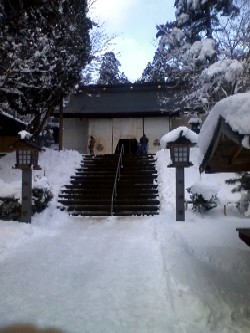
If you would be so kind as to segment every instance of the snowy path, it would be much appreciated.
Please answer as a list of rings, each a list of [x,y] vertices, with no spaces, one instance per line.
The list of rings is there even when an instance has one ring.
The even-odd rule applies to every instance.
[[[59,228],[46,229],[38,231],[40,227],[19,224],[19,228],[33,227],[38,234],[0,256],[0,333],[3,326],[15,323],[31,323],[39,327],[55,327],[71,333],[248,333],[250,325],[250,297],[249,286],[250,274],[249,249],[245,247],[235,234],[236,222],[228,217],[219,225],[211,219],[209,223],[200,222],[173,223],[174,218],[170,213],[165,216],[97,219],[66,218]],[[222,232],[217,233],[219,226],[224,233],[222,238]]]
[[[57,204],[56,200],[43,212],[34,216],[31,225],[10,221],[0,221],[0,333],[3,326],[16,323],[32,323],[37,327],[57,327],[66,333],[242,333],[250,333],[250,249],[240,240],[236,231],[236,227],[249,227],[249,218],[241,217],[235,207],[228,209],[228,216],[224,216],[222,206],[217,207],[207,214],[202,215],[193,213],[190,208],[186,213],[186,223],[175,222],[175,170],[165,166],[169,164],[168,151],[159,151],[157,162],[159,195],[161,199],[161,215],[152,217],[72,219],[67,214],[56,209]],[[48,150],[39,158],[53,189],[53,193],[57,193],[79,164],[83,156],[75,151],[60,152]],[[15,164],[15,153],[1,159],[1,179],[5,179],[14,194],[20,181],[20,174],[9,166]],[[224,184],[229,174],[205,175],[207,181],[221,185],[219,196],[223,202],[228,199],[229,189]],[[194,166],[186,170],[186,187],[190,186],[200,177],[197,165],[192,158]],[[31,330],[30,333],[41,333],[46,331]],[[3,193],[7,187],[2,186]],[[194,157],[197,151],[193,149]]]
[[[0,326],[16,322],[28,322],[44,327],[58,327],[72,333],[103,332],[142,332],[169,332],[173,331],[169,325],[173,310],[170,291],[164,272],[161,251],[155,235],[153,222],[151,218],[139,218],[137,222],[118,221],[102,222],[81,221],[73,222],[71,226],[66,226],[55,235],[47,238],[42,237],[24,245],[0,262],[0,284],[1,288],[0,311]]]

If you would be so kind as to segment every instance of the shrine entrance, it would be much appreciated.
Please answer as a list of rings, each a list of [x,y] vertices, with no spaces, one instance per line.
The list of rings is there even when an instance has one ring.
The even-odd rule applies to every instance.
[[[121,149],[122,145],[124,146],[124,153],[127,154],[136,154],[137,152],[137,139],[135,138],[133,139],[119,139],[118,143],[115,150],[115,154],[119,154]]]

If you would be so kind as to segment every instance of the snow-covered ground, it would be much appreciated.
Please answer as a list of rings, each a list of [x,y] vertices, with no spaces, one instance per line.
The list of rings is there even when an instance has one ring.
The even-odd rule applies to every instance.
[[[161,203],[160,215],[152,217],[112,217],[102,218],[70,217],[56,208],[57,196],[62,185],[66,184],[81,160],[81,155],[74,151],[59,151],[47,150],[41,154],[40,163],[43,171],[33,171],[34,180],[38,175],[47,177],[55,197],[45,211],[32,217],[32,225],[10,221],[0,221],[0,329],[9,325],[29,323],[40,329],[51,327],[58,328],[60,332],[77,333],[219,333],[248,333],[250,326],[250,249],[238,237],[236,227],[249,226],[249,218],[240,215],[233,205],[227,207],[227,217],[223,213],[223,205],[227,200],[235,200],[224,180],[232,176],[224,174],[199,176],[197,161],[197,149],[192,149],[192,159],[194,166],[185,170],[186,188],[201,180],[205,183],[214,184],[219,188],[218,196],[221,204],[213,210],[204,215],[192,212],[190,206],[186,212],[186,222],[175,222],[175,169],[167,168],[169,161],[169,154],[167,150],[160,150],[157,155],[158,180]],[[14,165],[14,154],[9,154],[0,160],[0,196],[6,194],[20,195],[21,177],[20,171],[12,169]]]

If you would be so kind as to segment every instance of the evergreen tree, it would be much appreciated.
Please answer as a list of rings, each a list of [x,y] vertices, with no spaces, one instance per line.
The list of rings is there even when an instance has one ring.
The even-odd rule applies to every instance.
[[[192,42],[194,42],[200,39],[203,32],[207,38],[213,38],[213,33],[214,27],[218,25],[219,23],[218,15],[220,14],[224,16],[232,16],[238,14],[238,8],[233,4],[233,0],[205,0],[201,1],[191,0],[175,0],[176,14],[176,18],[178,27],[186,29],[186,32]]]
[[[236,178],[229,179],[225,181],[226,184],[231,185],[237,185],[232,189],[232,193],[240,192],[241,193],[241,197],[238,203],[237,202],[237,207],[242,214],[246,214],[247,210],[249,212],[248,216],[250,213],[249,208],[250,206],[250,173],[248,172],[240,172],[236,174]]]
[[[22,0],[14,1],[2,0],[0,10],[0,51],[2,56],[0,67],[0,107],[3,111],[17,113],[23,115],[31,114],[35,117],[46,118],[58,104],[62,96],[68,94],[79,80],[81,70],[84,66],[89,56],[89,38],[88,31],[91,27],[91,23],[86,16],[87,0],[71,0],[67,1],[59,0],[52,1],[46,0]]]
[[[213,33],[214,38],[218,46],[218,61],[203,70],[197,81],[194,92],[191,97],[202,100],[206,103],[208,110],[217,102],[223,98],[239,92],[246,92],[250,87],[249,73],[250,69],[249,54],[250,26],[249,22],[250,6],[248,0],[235,0],[229,4],[231,5],[233,15],[220,17],[219,25],[215,26]],[[237,17],[234,13],[238,13]]]
[[[249,55],[249,4],[246,0],[222,1],[216,1],[176,0],[175,4],[176,8],[176,21],[157,26],[157,30],[158,46],[153,61],[149,63],[143,72],[141,81],[163,81],[163,79],[169,81],[175,81],[184,83],[188,89],[186,92],[186,102],[196,103],[208,110],[219,100],[232,94],[245,91],[250,86],[249,77],[249,70],[250,66]],[[239,34],[240,30],[245,32]]]
[[[101,65],[100,70],[100,78],[99,76],[98,84],[105,84],[114,85],[120,83],[128,82],[128,80],[125,75],[124,73],[120,73],[119,67],[121,66],[120,62],[117,59],[114,53],[112,52],[106,52],[103,56]]]
[[[231,185],[237,185],[232,189],[232,193],[234,193],[244,191],[250,191],[250,173],[248,172],[238,172],[240,173],[236,173],[236,178],[229,179],[225,181],[226,184]]]
[[[159,39],[158,46],[152,63],[149,63],[143,73],[141,80],[144,81],[181,81],[187,83],[190,88],[197,79],[199,73],[211,63],[216,56],[217,52],[216,48],[216,44],[214,40],[206,38],[203,40],[192,43],[184,31],[177,26],[177,21],[173,22],[168,22],[164,25],[157,26],[157,33],[156,35]]]
[[[85,85],[96,84],[99,78],[99,73],[103,54],[108,51],[112,49],[115,43],[114,42],[116,35],[112,34],[107,34],[104,28],[104,22],[100,22],[99,18],[95,18],[94,8],[95,0],[91,0],[88,2],[89,8],[88,16],[91,18],[92,24],[92,28],[90,31],[90,54],[89,58],[88,63],[83,69],[81,73],[81,83]]]

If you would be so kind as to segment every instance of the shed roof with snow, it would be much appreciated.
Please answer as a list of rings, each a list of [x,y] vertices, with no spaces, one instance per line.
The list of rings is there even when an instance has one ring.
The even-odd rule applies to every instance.
[[[204,123],[199,134],[198,143],[201,152],[200,161],[200,170],[207,173],[228,172],[250,171],[250,93],[243,93],[231,96],[220,101],[211,111]]]

